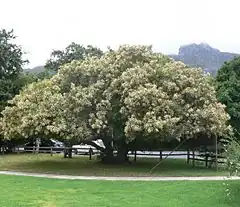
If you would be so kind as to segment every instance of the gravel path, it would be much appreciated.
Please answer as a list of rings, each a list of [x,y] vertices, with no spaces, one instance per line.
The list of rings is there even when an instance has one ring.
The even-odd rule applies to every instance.
[[[60,179],[79,180],[100,180],[119,181],[191,181],[189,180],[198,181],[203,181],[210,180],[208,181],[221,180],[240,180],[240,177],[233,177],[219,176],[199,177],[113,177],[93,176],[81,176],[61,175],[50,174],[30,173],[19,172],[9,171],[0,171],[0,175],[8,175],[23,176],[34,177],[51,178]]]

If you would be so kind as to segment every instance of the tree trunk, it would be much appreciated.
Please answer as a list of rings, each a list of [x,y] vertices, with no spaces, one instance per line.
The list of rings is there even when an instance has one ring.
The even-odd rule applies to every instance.
[[[109,157],[113,157],[113,152],[112,139],[106,139],[108,140],[103,140],[104,145],[105,147],[104,154]]]
[[[69,141],[68,140],[65,144],[66,148],[65,146],[64,153],[64,158],[72,158],[72,143]]]
[[[126,143],[124,138],[122,138],[119,143],[116,144],[118,144],[118,148],[117,159],[118,163],[123,163],[127,162],[129,163],[128,155],[129,147],[127,143]]]
[[[64,149],[64,158],[67,158],[67,151],[68,150]]]
[[[110,164],[112,163],[113,165],[114,161],[114,156],[113,152],[112,139],[102,139],[104,144],[105,148],[102,152],[102,158],[101,158],[103,163]]]
[[[117,162],[121,164],[122,163],[128,162],[129,164],[128,153],[128,149],[126,148],[122,148],[118,151],[117,156]]]
[[[71,158],[72,158],[72,148],[68,149],[68,157]]]
[[[106,150],[102,160],[104,162],[102,163],[111,164],[122,164],[128,162],[129,162],[128,155],[128,150],[127,145],[125,145],[120,148],[119,149],[116,156],[113,153],[113,149],[111,148],[107,150]]]

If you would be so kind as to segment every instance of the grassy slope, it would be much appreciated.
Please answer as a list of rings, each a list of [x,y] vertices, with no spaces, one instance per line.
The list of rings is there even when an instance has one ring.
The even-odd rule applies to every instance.
[[[81,175],[92,175],[115,176],[204,176],[223,175],[227,174],[223,171],[216,172],[214,168],[210,169],[205,168],[204,166],[192,167],[191,164],[186,164],[186,160],[172,159],[168,159],[163,162],[152,174],[148,174],[151,168],[158,163],[159,159],[138,159],[136,163],[121,165],[106,165],[102,164],[95,160],[89,161],[87,157],[80,157],[78,156],[71,159],[64,159],[62,155],[53,155],[52,157],[48,154],[43,154],[35,155],[29,154],[21,155],[10,155],[0,156],[0,170],[12,170],[26,172],[30,172],[53,173],[58,174]]]
[[[239,196],[240,181],[229,182],[232,200],[230,200],[226,197],[225,188],[221,181],[190,181],[168,182],[153,182],[149,181],[141,182],[129,181],[131,182],[113,181],[84,181],[62,180],[39,178],[6,176],[0,175],[0,181],[1,185],[0,202],[0,207],[26,207],[30,206],[41,207],[61,207],[65,206],[72,207],[77,207],[81,206],[86,207],[141,207],[193,207],[204,207],[208,206],[219,207],[230,207],[239,206],[240,200]]]

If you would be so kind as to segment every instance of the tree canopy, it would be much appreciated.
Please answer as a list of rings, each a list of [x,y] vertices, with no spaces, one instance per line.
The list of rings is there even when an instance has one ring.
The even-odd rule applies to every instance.
[[[189,68],[181,62],[175,62],[167,56],[154,52],[150,46],[134,46],[122,45],[118,50],[106,52],[101,58],[95,56],[89,57],[82,61],[74,61],[61,67],[57,74],[50,79],[31,84],[11,101],[12,106],[7,108],[3,111],[2,126],[6,138],[38,136],[57,136],[67,140],[89,141],[101,138],[107,148],[103,152],[112,154],[112,146],[117,150],[119,156],[124,157],[131,143],[143,140],[169,141],[179,139],[196,137],[201,133],[208,135],[224,136],[231,129],[227,125],[229,117],[225,110],[225,106],[217,101],[214,85],[211,77],[203,74],[202,70]]]
[[[51,53],[51,57],[50,58],[45,65],[45,68],[51,71],[58,71],[61,65],[63,65],[67,63],[69,63],[74,60],[84,60],[86,57],[91,56],[95,56],[99,57],[103,55],[103,52],[98,48],[89,45],[86,47],[83,46],[75,43],[73,42],[63,50],[55,50]]]
[[[239,132],[240,132],[240,57],[237,57],[231,61],[227,62],[222,66],[218,72],[216,79],[217,83],[217,96],[220,102],[226,105],[227,107],[227,112],[230,114],[231,118],[230,122],[233,127]]]
[[[0,30],[0,112],[4,109],[7,104],[7,101],[15,96],[23,86],[31,82],[32,82],[32,77],[28,76],[29,75],[22,74],[22,69],[23,65],[28,61],[23,60],[22,55],[23,57],[23,52],[21,46],[15,44],[14,41],[16,37],[13,33],[13,31],[7,31],[3,29],[4,30]]]
[[[18,94],[21,89],[25,86],[35,81],[37,81],[37,78],[32,75],[28,74],[25,74],[21,73],[16,77],[12,79],[0,79],[0,113],[8,104],[8,100],[12,99],[16,94]]]
[[[13,30],[9,31],[6,31],[5,29],[1,29],[3,30],[0,30],[0,79],[7,79],[15,77],[22,71],[22,67],[25,62],[26,64],[26,61],[22,59],[23,52],[21,46],[17,45],[13,42],[16,38],[17,37],[13,34]]]

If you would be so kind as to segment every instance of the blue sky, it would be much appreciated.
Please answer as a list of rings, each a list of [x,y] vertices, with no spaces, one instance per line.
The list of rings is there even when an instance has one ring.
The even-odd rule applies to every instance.
[[[0,20],[0,28],[13,29],[18,37],[17,42],[22,45],[27,54],[26,56],[30,61],[29,67],[33,67],[39,65],[43,65],[49,57],[52,49],[62,49],[72,42],[86,45],[91,44],[99,47],[104,50],[108,46],[115,48],[120,44],[152,44],[155,50],[165,53],[177,53],[179,46],[184,44],[206,42],[222,51],[236,52],[240,54],[240,29],[239,24],[240,14],[239,10],[240,6],[240,0],[0,0],[1,5]]]

